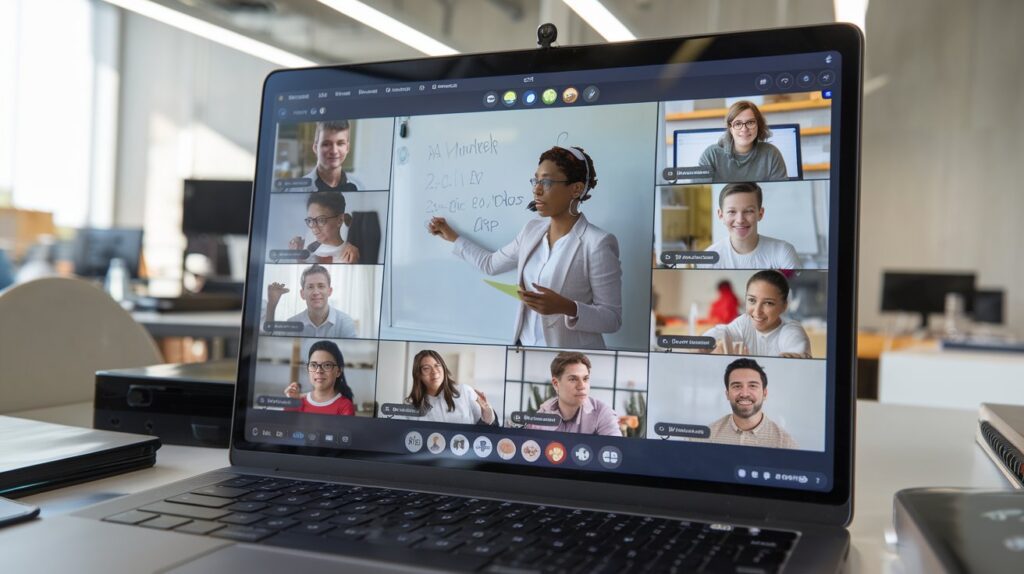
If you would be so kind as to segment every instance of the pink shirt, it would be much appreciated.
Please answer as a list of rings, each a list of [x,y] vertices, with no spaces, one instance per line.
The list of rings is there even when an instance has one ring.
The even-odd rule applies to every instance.
[[[610,406],[589,396],[572,419],[561,418],[557,397],[553,397],[540,405],[536,412],[544,414],[554,414],[560,417],[561,422],[555,427],[532,425],[528,424],[525,428],[584,434],[610,436],[622,436],[618,416]]]

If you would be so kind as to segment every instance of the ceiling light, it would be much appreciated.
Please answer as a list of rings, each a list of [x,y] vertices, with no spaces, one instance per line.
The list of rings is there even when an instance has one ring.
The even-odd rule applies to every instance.
[[[104,0],[110,4],[193,34],[222,45],[285,67],[306,67],[319,65],[318,63],[242,34],[148,0]]]
[[[619,20],[598,0],[563,0],[564,3],[574,11],[596,31],[609,42],[614,42],[636,40],[636,36]]]
[[[458,51],[411,27],[357,0],[318,0],[323,4],[392,38],[430,56],[457,55]]]

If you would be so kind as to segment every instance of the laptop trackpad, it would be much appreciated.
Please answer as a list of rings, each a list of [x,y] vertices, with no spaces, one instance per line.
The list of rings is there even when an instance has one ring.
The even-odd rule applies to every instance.
[[[389,564],[376,563],[358,559],[327,555],[314,555],[303,552],[241,544],[234,544],[201,556],[174,568],[164,571],[168,574],[207,574],[211,572],[246,572],[247,574],[293,572],[300,572],[304,574],[336,574],[342,566],[352,566],[356,571],[370,573],[424,572],[424,570]]]

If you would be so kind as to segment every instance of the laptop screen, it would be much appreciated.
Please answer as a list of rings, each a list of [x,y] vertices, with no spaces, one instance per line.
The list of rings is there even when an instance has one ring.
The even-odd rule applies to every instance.
[[[843,122],[843,105],[859,106],[851,88],[845,93],[842,51],[779,46],[776,54],[730,46],[661,41],[626,47],[607,46],[278,72],[265,85],[254,206],[235,448],[632,484],[764,492],[785,498],[827,497],[848,465],[852,284],[853,217],[840,211],[856,195],[856,121]],[[856,70],[846,70],[845,81],[856,85]]]

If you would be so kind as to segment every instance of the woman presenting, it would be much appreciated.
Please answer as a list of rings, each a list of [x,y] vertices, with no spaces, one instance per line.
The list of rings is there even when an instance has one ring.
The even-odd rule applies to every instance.
[[[781,152],[773,145],[767,142],[772,134],[763,115],[753,102],[743,100],[735,103],[730,107],[725,119],[725,131],[717,143],[707,147],[699,159],[699,165],[712,168],[712,182],[732,182],[737,181],[752,182],[788,180],[787,168]]]
[[[495,275],[513,270],[517,271],[521,304],[517,315],[513,341],[520,345],[572,348],[605,349],[602,333],[613,333],[621,327],[621,300],[622,276],[617,237],[590,223],[580,210],[581,203],[588,199],[597,182],[593,161],[580,147],[565,148],[555,146],[541,155],[535,177],[531,179],[534,200],[528,206],[542,217],[528,221],[512,242],[495,252],[491,252],[458,233],[441,217],[434,217],[427,226],[430,232],[454,244],[454,253],[488,275]]]
[[[414,420],[452,423],[497,425],[495,410],[488,403],[485,395],[469,386],[459,384],[453,379],[441,355],[433,350],[422,350],[414,358],[412,370],[412,389],[405,402],[415,407],[423,415]]]
[[[309,350],[307,366],[308,377],[313,389],[308,393],[301,393],[299,382],[292,382],[285,390],[285,395],[294,399],[301,399],[301,405],[296,410],[300,412],[341,415],[355,415],[353,393],[346,380],[344,372],[344,358],[338,346],[332,341],[321,340],[313,344]]]
[[[717,341],[714,350],[709,352],[739,355],[777,356],[792,358],[811,358],[809,337],[798,322],[782,317],[788,306],[789,284],[784,275],[774,269],[756,272],[747,282],[745,302],[746,312],[727,324],[713,327],[703,334],[707,337],[715,337]]]

